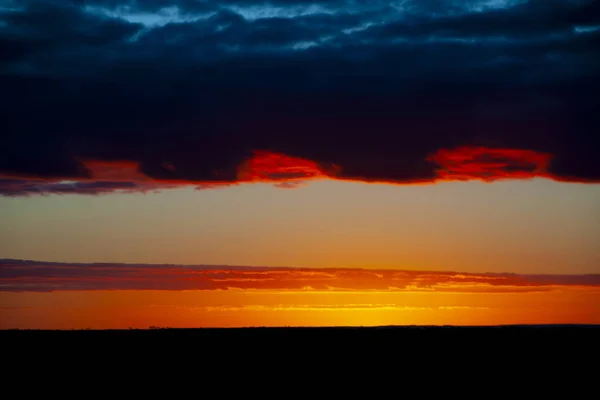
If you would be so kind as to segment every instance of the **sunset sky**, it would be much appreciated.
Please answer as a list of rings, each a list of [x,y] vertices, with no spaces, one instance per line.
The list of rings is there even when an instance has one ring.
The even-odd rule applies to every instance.
[[[569,323],[600,323],[600,79],[600,5],[592,0],[408,0],[226,1],[20,0],[0,4],[0,328],[82,328],[351,325],[471,325]]]

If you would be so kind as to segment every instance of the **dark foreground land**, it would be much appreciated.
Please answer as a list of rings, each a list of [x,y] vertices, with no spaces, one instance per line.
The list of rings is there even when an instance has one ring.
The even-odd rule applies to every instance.
[[[453,386],[486,378],[504,387],[520,380],[537,389],[553,390],[555,383],[568,384],[569,396],[597,380],[597,366],[600,359],[600,325],[557,325],[551,326],[450,327],[301,328],[182,329],[45,331],[41,330],[16,330],[0,331],[0,342],[3,365],[10,366],[5,382],[18,381],[24,376],[55,383],[65,379],[79,381],[74,376],[89,377],[111,381],[117,377],[127,380],[153,373],[193,376],[191,381],[209,385],[214,381],[206,376],[228,377],[229,382],[220,390],[236,390],[235,377],[250,375],[274,382],[284,379],[292,380],[294,386],[313,387],[322,380],[349,389],[358,382],[348,374],[374,375],[367,381],[399,382],[421,392],[441,385],[432,376],[456,377]],[[426,381],[417,384],[410,375]],[[143,387],[155,382],[146,380]]]
[[[437,326],[346,327],[314,328],[219,328],[180,329],[170,328],[116,330],[11,330],[0,331],[0,343],[21,346],[24,351],[33,348],[51,349],[60,347],[65,352],[81,348],[112,349],[122,346],[132,348],[150,346],[156,351],[183,346],[190,351],[201,351],[206,353],[214,351],[240,350],[269,352],[274,351],[311,351],[319,349],[339,350],[348,349],[358,352],[372,350],[384,350],[391,353],[398,351],[406,352],[436,348],[443,349],[452,349],[460,346],[464,351],[485,349],[489,351],[513,348],[522,348],[552,351],[584,349],[587,353],[599,350],[600,342],[600,325],[516,325],[510,326],[475,327]]]
[[[455,339],[498,338],[528,340],[577,338],[581,340],[599,339],[600,325],[504,325],[502,326],[388,326],[366,327],[260,327],[238,328],[173,328],[151,327],[147,329],[119,329],[99,330],[87,329],[55,330],[21,329],[0,330],[0,339],[5,340],[45,341],[66,340],[72,341],[96,339],[101,340],[143,340],[150,339],[161,340],[170,339],[191,340],[200,339],[221,341],[222,340],[311,340],[324,339],[331,340],[368,339],[395,340],[399,338],[448,340]]]
[[[0,330],[0,334],[4,337],[13,337],[35,338],[64,336],[75,337],[80,337],[92,335],[117,336],[126,337],[183,335],[184,337],[195,336],[210,336],[241,337],[249,335],[256,337],[278,337],[290,335],[368,335],[372,334],[381,335],[399,334],[406,335],[450,335],[497,334],[540,335],[590,334],[594,335],[600,332],[600,325],[570,324],[550,324],[546,325],[509,325],[487,326],[455,326],[451,325],[439,326],[435,325],[427,326],[410,325],[362,327],[343,326],[337,327],[264,327],[230,328],[185,328],[151,327],[147,329],[109,329],[105,330],[83,329],[59,330],[29,329],[14,329]]]

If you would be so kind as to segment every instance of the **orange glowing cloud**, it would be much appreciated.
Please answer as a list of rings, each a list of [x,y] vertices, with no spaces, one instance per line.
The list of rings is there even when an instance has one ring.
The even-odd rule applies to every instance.
[[[330,178],[333,178],[339,170],[339,167],[335,166],[326,167],[310,160],[264,151],[255,151],[253,157],[241,164],[238,169],[238,180],[242,182],[280,182],[301,181]]]
[[[457,180],[474,180],[493,181],[503,179],[526,179],[536,177],[549,177],[547,170],[552,156],[548,154],[529,150],[513,149],[496,149],[481,147],[462,147],[454,149],[443,149],[428,157],[428,160],[439,165],[437,172],[439,179],[448,181]]]
[[[476,147],[461,147],[453,149],[442,149],[427,157],[426,161],[437,164],[436,177],[428,181],[412,181],[404,182],[363,180],[369,183],[400,184],[421,184],[434,183],[442,181],[457,181],[480,180],[489,182],[506,179],[527,179],[536,177],[555,178],[547,172],[553,155],[530,150]],[[253,157],[241,165],[238,171],[238,182],[277,182],[280,187],[297,187],[292,183],[298,181],[303,182],[312,180],[325,179],[360,181],[356,179],[349,179],[341,176],[342,167],[335,165],[327,167],[310,160],[263,151],[256,152]],[[292,182],[289,186],[280,182]]]
[[[441,149],[427,157],[425,161],[438,166],[430,179],[396,181],[392,179],[378,180],[367,178],[351,178],[344,176],[343,166],[321,163],[312,160],[266,151],[256,151],[238,166],[235,179],[221,181],[217,180],[205,181],[177,178],[177,166],[167,162],[164,167],[173,177],[156,178],[142,172],[141,163],[134,161],[116,161],[80,160],[81,165],[87,172],[86,177],[56,179],[9,177],[0,177],[0,195],[11,196],[57,193],[97,194],[117,192],[150,192],[159,190],[183,187],[193,187],[197,189],[221,188],[244,183],[273,183],[275,187],[291,189],[301,187],[312,181],[329,179],[333,180],[400,185],[429,184],[440,182],[477,180],[487,182],[510,179],[527,179],[539,177],[561,181],[583,182],[579,180],[572,180],[554,175],[548,171],[552,158],[551,154],[531,150],[519,149],[476,147],[460,147],[452,149]],[[589,180],[583,183],[594,183]]]

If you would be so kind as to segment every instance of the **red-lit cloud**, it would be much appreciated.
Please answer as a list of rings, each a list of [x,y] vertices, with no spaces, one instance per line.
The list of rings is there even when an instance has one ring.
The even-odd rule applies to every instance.
[[[549,177],[547,170],[552,156],[548,154],[529,150],[509,149],[493,149],[481,147],[463,147],[454,149],[442,149],[427,159],[439,165],[438,173],[439,179],[448,181],[459,180],[472,180],[477,179],[485,181],[491,181],[505,179],[527,179],[535,177]]]
[[[406,180],[402,181],[346,178],[343,174],[343,166],[333,164],[325,165],[306,159],[263,151],[256,151],[253,157],[241,164],[238,170],[238,182],[274,182],[280,187],[296,187],[302,185],[295,182],[304,183],[311,180],[328,179],[387,184],[429,184],[445,181],[465,181],[476,180],[490,182],[499,180],[516,179],[546,178],[565,182],[598,183],[592,180],[571,179],[554,175],[548,171],[554,156],[548,153],[522,149],[475,147],[464,146],[451,149],[441,149],[427,157],[427,161],[438,166],[436,170],[436,176],[428,180]]]
[[[563,181],[582,182],[553,175],[547,171],[553,158],[551,154],[529,150],[517,149],[474,147],[460,147],[452,149],[441,149],[427,157],[426,161],[437,165],[436,175],[429,180],[381,180],[349,178],[343,174],[345,167],[333,164],[325,164],[303,158],[265,151],[255,151],[253,156],[241,162],[238,167],[236,180],[222,181],[214,180],[208,181],[172,178],[155,178],[142,171],[142,165],[135,161],[80,160],[81,166],[86,172],[85,177],[58,179],[5,176],[0,178],[0,195],[9,196],[40,194],[97,194],[117,192],[126,193],[139,192],[143,193],[183,187],[193,187],[197,189],[221,188],[244,183],[271,183],[280,188],[296,188],[304,186],[311,181],[327,179],[360,182],[404,185],[411,184],[429,184],[448,181],[466,181],[475,180],[488,182],[511,179],[527,179],[539,177]],[[177,166],[166,162],[164,168],[171,173],[177,173]],[[593,181],[583,181],[587,183],[596,183]]]
[[[258,181],[275,182],[305,181],[306,180],[330,178],[334,177],[339,170],[338,166],[331,166],[327,168],[313,161],[265,151],[256,151],[253,157],[241,164],[238,170],[238,180],[242,182],[254,182]]]
[[[582,275],[524,275],[503,273],[499,274],[486,273],[480,274],[449,272],[328,268],[324,269],[310,268],[191,266],[131,264],[88,264],[58,263],[12,260],[2,260],[0,264],[0,291],[27,291],[98,290],[215,290],[242,289],[355,291],[360,290],[463,292],[524,292],[553,290],[569,286],[600,288],[600,274]]]

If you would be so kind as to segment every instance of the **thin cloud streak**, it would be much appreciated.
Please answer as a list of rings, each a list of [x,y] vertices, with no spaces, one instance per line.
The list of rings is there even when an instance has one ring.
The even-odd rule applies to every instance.
[[[150,307],[161,308],[168,308],[180,310],[204,312],[257,312],[270,311],[274,312],[283,311],[322,311],[326,312],[349,311],[423,311],[446,310],[487,310],[491,307],[467,306],[440,306],[436,307],[406,306],[393,303],[375,304],[369,302],[364,304],[345,304],[341,305],[329,304],[289,304],[267,305],[218,306],[183,306],[177,305],[173,306],[157,305],[153,305]]]
[[[246,267],[236,266],[125,264],[98,264],[46,262],[19,260],[0,260],[0,291],[17,292],[83,291],[90,290],[254,290],[318,292],[325,291],[329,293],[355,291],[413,291],[479,293],[512,293],[550,291],[568,287],[600,288],[600,274],[576,275],[525,275],[509,273],[483,273],[479,274],[451,272],[395,270],[375,270],[339,268]]]

